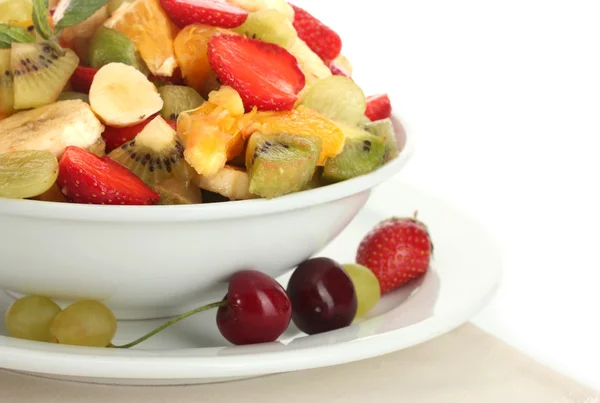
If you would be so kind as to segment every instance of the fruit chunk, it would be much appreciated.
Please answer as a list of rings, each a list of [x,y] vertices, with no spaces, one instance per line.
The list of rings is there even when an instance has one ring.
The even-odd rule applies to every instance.
[[[241,129],[247,126],[254,115],[253,113],[245,115],[242,101],[238,93],[230,87],[225,86],[209,95],[209,100],[196,110],[183,112],[178,119],[178,133],[184,145],[186,161],[201,175],[210,176],[216,175],[225,165],[227,161],[237,156],[243,151],[244,139],[240,133]]]
[[[0,23],[9,23],[13,24],[30,20],[32,15],[32,0],[0,0]]]
[[[244,23],[248,16],[247,11],[224,0],[160,0],[161,5],[171,20],[181,28],[193,24],[201,24],[227,28],[237,27]]]
[[[330,183],[345,181],[372,172],[383,164],[386,149],[384,140],[379,138],[364,131],[353,127],[344,127],[344,132],[346,136],[345,146],[343,152],[334,158],[328,160],[324,168],[323,176],[323,180]]]
[[[39,296],[27,296],[17,300],[11,304],[5,315],[5,322],[7,330],[12,337],[29,340],[44,342],[50,342],[52,338],[50,332],[50,326],[53,319],[61,310],[58,305],[48,298]]]
[[[197,108],[202,105],[205,101],[198,93],[197,91],[192,88],[184,86],[166,85],[159,88],[159,93],[164,103],[162,110],[160,112],[163,117],[176,122],[181,112],[192,110]]]
[[[109,157],[125,166],[146,183],[150,185],[158,184],[166,179],[173,177],[184,181],[188,181],[188,172],[183,159],[183,147],[177,136],[176,132],[162,117],[157,116],[131,141],[112,151]]]
[[[107,157],[101,158],[85,150],[75,147],[68,147],[60,160],[58,182],[63,193],[70,200],[77,203],[90,204],[135,205],[148,205],[158,202],[160,196],[147,186],[144,182],[123,166]]]
[[[288,52],[280,46],[236,35],[216,34],[210,39],[208,49],[209,61],[222,83],[236,89],[242,98],[247,112],[256,106],[260,110],[291,110],[297,100],[297,94],[305,87],[305,78],[295,58]]]
[[[60,344],[94,347],[107,347],[111,342],[117,330],[117,322],[114,313],[100,302],[91,300],[85,300],[76,302],[57,314],[51,322],[50,331],[53,338]]]
[[[45,192],[31,199],[41,201],[48,202],[54,202],[65,203],[69,202],[67,198],[63,195],[57,183],[55,183],[52,187]]]
[[[132,40],[124,34],[115,30],[101,26],[91,40],[88,59],[90,67],[98,69],[110,63],[121,63],[129,65],[135,68],[147,76],[148,70]]]
[[[298,6],[292,5],[295,13],[293,24],[300,38],[323,60],[328,63],[338,57],[342,48],[342,43],[341,39],[337,33],[306,11]]]
[[[197,175],[193,182],[202,189],[210,192],[219,194],[231,200],[243,200],[255,198],[256,196],[250,193],[249,189],[250,183],[249,175],[244,170],[237,167],[230,166],[226,166],[216,174],[212,176]]]
[[[357,299],[355,289],[351,279],[341,266],[336,262],[327,258],[316,258],[301,263],[290,278],[287,288],[287,292],[291,301],[293,310],[292,318],[295,325],[302,331],[310,335],[318,334],[339,329],[349,326],[355,318],[357,310]]]
[[[55,156],[51,153],[47,151],[17,151],[0,154],[0,197],[19,199],[31,198],[39,195],[45,192],[55,183],[58,173],[58,162]]]
[[[134,125],[143,121],[149,116],[161,110],[163,106],[163,102],[155,86],[140,72],[133,67],[120,63],[110,63],[99,70],[94,79],[89,94],[91,107],[105,124],[115,127],[122,127]]]
[[[114,14],[124,3],[130,3],[135,0],[109,0],[107,4],[107,8],[110,15]]]
[[[105,26],[116,30],[125,34],[133,41],[150,71],[157,76],[172,76],[177,66],[173,48],[173,41],[177,33],[177,29],[169,19],[160,5],[158,0],[136,0],[131,3],[125,3],[106,21]]]
[[[287,134],[267,135],[257,132],[252,135],[249,141],[246,156],[247,169],[250,180],[249,189],[251,193],[266,198],[274,198],[299,191],[305,187],[313,177],[321,151],[321,139],[317,137],[307,137]]]
[[[306,86],[303,92],[298,95],[299,100],[303,98],[303,93],[307,91],[314,83],[323,78],[333,75],[327,65],[309,48],[305,42],[300,39],[298,39],[289,51],[297,59],[298,63],[306,78]]]
[[[61,93],[58,98],[57,101],[75,100],[80,100],[89,104],[89,97],[87,94],[83,93],[70,91],[66,91]]]
[[[93,68],[82,66],[77,66],[70,80],[71,82],[71,86],[73,90],[80,93],[89,94],[90,88],[98,70]]]
[[[323,166],[328,158],[332,158],[341,153],[344,147],[345,137],[343,132],[337,124],[313,110],[300,106],[296,109],[288,112],[259,112],[252,119],[252,123],[243,130],[243,134],[245,138],[249,137],[254,132],[259,131],[266,134],[291,133],[295,135],[310,137],[320,137],[322,140],[322,148],[321,155],[319,159],[319,165]]]
[[[0,115],[8,115],[14,113],[13,81],[11,66],[11,49],[0,49]]]
[[[365,114],[371,121],[375,121],[390,118],[392,111],[391,102],[387,94],[379,95],[367,97],[367,106]]]
[[[148,124],[158,115],[156,113],[144,121],[138,124],[129,127],[117,128],[109,126],[106,126],[102,136],[106,144],[106,150],[109,152],[134,139],[144,128]]]
[[[182,75],[184,80],[187,85],[195,89],[202,95],[207,95],[211,91],[206,91],[206,84],[209,80],[210,76],[215,74],[213,71],[208,58],[208,43],[211,37],[217,33],[226,33],[231,31],[206,25],[190,25],[182,30],[175,39],[174,44],[175,55],[178,63],[181,68]]]
[[[383,221],[364,237],[359,246],[356,259],[357,263],[369,268],[379,280],[382,294],[385,294],[422,276],[428,271],[433,250],[433,245],[427,227],[415,218],[394,218]]]
[[[11,68],[14,79],[14,109],[27,109],[49,104],[56,100],[80,61],[73,51],[67,49],[63,56],[48,43],[13,43],[11,57]]]
[[[305,93],[302,104],[307,107],[315,110],[333,120],[339,122],[354,126],[358,124],[365,113],[366,107],[366,102],[364,94],[361,88],[349,78],[338,76],[332,76],[318,81]]]
[[[363,266],[355,264],[346,264],[342,266],[346,272],[350,277],[355,289],[357,297],[357,310],[356,317],[363,317],[375,307],[379,301],[381,296],[381,292],[379,282],[377,278],[371,270]]]
[[[292,7],[284,0],[228,0],[228,2],[236,5],[248,11],[253,12],[265,10],[272,9],[276,10],[284,15],[292,22],[294,18],[294,11]]]
[[[0,153],[14,151],[37,150],[48,150],[58,157],[62,154],[67,146],[77,146],[86,149],[99,140],[104,127],[91,110],[89,105],[79,100],[72,100],[59,102],[28,111],[20,112],[0,122]]]
[[[267,42],[276,44],[286,49],[290,49],[294,44],[298,37],[296,32],[290,20],[282,13],[274,9],[267,9],[251,13],[245,23],[234,30],[237,32],[251,38]]]
[[[379,120],[374,122],[367,123],[362,126],[362,129],[384,140],[386,147],[384,161],[387,162],[396,158],[399,154],[395,133],[392,121],[388,117],[388,119]]]
[[[333,75],[339,75],[351,78],[353,73],[353,66],[346,57],[340,54],[337,58],[329,63],[329,67]]]
[[[203,202],[202,198],[202,194],[199,188],[193,184],[173,178],[169,178],[152,187],[160,196],[159,205],[179,205],[200,204]]]

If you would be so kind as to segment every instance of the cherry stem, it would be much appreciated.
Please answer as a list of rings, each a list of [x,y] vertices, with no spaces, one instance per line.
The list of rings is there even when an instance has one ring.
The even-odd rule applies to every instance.
[[[145,341],[151,337],[157,334],[163,330],[175,324],[184,319],[196,314],[215,308],[226,306],[228,302],[226,300],[210,304],[194,309],[179,316],[167,322],[161,326],[136,340],[124,345],[120,346],[110,346],[113,348],[125,349],[133,347]]]

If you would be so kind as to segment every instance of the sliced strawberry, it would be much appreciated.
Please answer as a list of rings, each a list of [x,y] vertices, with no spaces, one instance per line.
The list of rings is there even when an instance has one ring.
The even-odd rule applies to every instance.
[[[98,70],[90,67],[78,66],[71,77],[71,84],[73,91],[82,93],[89,94],[90,88],[94,78]]]
[[[342,41],[339,35],[334,31],[312,15],[303,9],[292,4],[290,4],[295,11],[295,15],[293,24],[298,34],[299,38],[303,40],[322,60],[328,63],[338,57],[342,49]]]
[[[341,67],[334,62],[331,62],[328,66],[333,75],[337,75],[342,76],[349,78],[353,77]]]
[[[392,108],[390,100],[387,94],[383,94],[381,95],[371,96],[367,98],[367,108],[365,114],[370,120],[375,121],[388,118],[390,117],[392,112]]]
[[[297,95],[305,86],[305,77],[297,62],[296,58],[283,48],[277,45],[245,37],[240,35],[216,34],[210,39],[208,49],[209,60],[221,83],[237,90],[243,100],[247,111],[255,107],[261,110],[292,110],[297,100]]]
[[[201,24],[225,28],[234,28],[243,24],[246,20],[249,12],[241,8],[224,0],[161,0],[160,2],[162,7],[172,21],[181,28],[194,24]]]
[[[178,122],[167,119],[165,119],[165,120],[173,129],[174,130],[176,131],[177,129],[177,123]]]
[[[106,144],[106,148],[107,152],[111,152],[113,150],[134,139],[158,114],[154,114],[144,121],[138,124],[133,126],[117,128],[109,126],[105,126],[105,131],[101,134]],[[170,120],[165,120],[175,131],[177,128],[177,123]]]
[[[149,205],[159,201],[160,196],[145,184],[128,169],[106,157],[101,158],[81,148],[70,146],[64,152],[59,163],[59,173],[57,182],[62,192],[70,201],[85,204],[134,205]]]

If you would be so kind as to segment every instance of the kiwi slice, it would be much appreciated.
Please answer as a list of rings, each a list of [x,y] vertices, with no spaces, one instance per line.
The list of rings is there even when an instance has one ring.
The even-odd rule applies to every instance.
[[[183,181],[189,181],[190,172],[184,160],[184,148],[179,140],[175,131],[162,117],[158,116],[153,120],[131,141],[112,151],[108,156],[127,167],[148,185],[155,185],[169,178],[173,177]]]
[[[56,100],[78,65],[79,59],[71,49],[60,50],[48,43],[12,43],[11,68],[14,80],[14,109],[27,109],[50,104]]]
[[[250,184],[249,189],[250,193],[269,199],[300,191],[307,185],[314,176],[322,147],[321,138],[315,137],[299,136],[285,133],[270,135],[257,132],[250,137],[246,154],[247,171],[250,178]]]
[[[159,205],[177,205],[200,204],[202,203],[202,194],[200,189],[196,186],[188,182],[173,178],[169,178],[152,187],[160,196]]]
[[[391,119],[388,118],[363,125],[362,128],[366,131],[380,138],[384,139],[386,146],[386,150],[385,154],[384,161],[387,162],[396,158],[399,154],[395,133]]]
[[[63,91],[58,97],[57,101],[74,100],[81,100],[89,104],[89,98],[88,94],[78,92],[70,91]]]
[[[13,83],[13,79],[10,65],[11,63],[11,49],[0,49],[0,115],[8,115],[14,113]]]
[[[358,128],[341,126],[346,136],[344,148],[341,154],[327,161],[324,169],[322,178],[327,183],[335,183],[351,179],[371,172],[383,165],[386,148],[385,141],[382,139]]]
[[[13,152],[0,154],[0,197],[19,199],[31,198],[43,194],[55,184],[59,170],[57,158],[50,151],[17,151]]]
[[[310,190],[318,188],[323,186],[324,185],[322,179],[323,171],[323,167],[317,167],[315,173],[312,178],[305,186],[302,190]]]
[[[195,109],[202,105],[205,101],[196,90],[190,87],[173,85],[164,85],[158,90],[164,104],[160,114],[166,119],[177,121],[180,113],[186,111]]]
[[[87,151],[88,151],[100,157],[102,157],[106,155],[106,144],[103,138],[101,136],[96,142],[89,147],[88,147]]]
[[[129,37],[122,33],[106,27],[100,27],[91,39],[88,56],[89,66],[98,69],[110,63],[121,63],[129,65],[135,68],[147,76],[150,72],[142,59],[134,43]]]
[[[250,13],[244,24],[234,29],[234,31],[251,38],[267,42],[276,44],[284,48],[289,49],[294,45],[298,37],[297,33],[289,19],[282,13],[274,9],[266,9]]]
[[[352,126],[358,125],[363,119],[366,109],[366,98],[361,88],[353,81],[347,77],[339,76],[332,76],[318,80],[306,93],[302,102],[303,105],[314,110],[335,121],[339,122]]]

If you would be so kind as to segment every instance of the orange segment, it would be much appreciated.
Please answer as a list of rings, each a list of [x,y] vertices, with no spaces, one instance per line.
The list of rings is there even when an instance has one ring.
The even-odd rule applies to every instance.
[[[126,34],[133,41],[152,74],[156,76],[163,76],[170,77],[177,67],[177,63],[174,52],[173,42],[177,34],[177,27],[170,21],[157,0],[137,0],[132,3],[122,5],[104,25]]]
[[[208,42],[213,35],[220,32],[233,34],[233,32],[225,29],[198,24],[188,26],[181,31],[174,40],[174,50],[176,59],[181,69],[185,84],[195,89],[202,94],[206,93],[205,89],[208,83],[212,70],[208,57]]]
[[[334,122],[315,111],[311,109],[301,106],[294,110],[282,112],[258,112],[252,119],[252,124],[244,128],[243,133],[244,138],[248,138],[253,133],[257,131],[267,134],[285,133],[306,136],[322,137],[322,152],[320,158],[319,165],[323,166],[328,158],[333,158],[342,152],[345,142],[345,137],[343,131]]]

